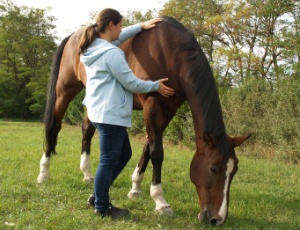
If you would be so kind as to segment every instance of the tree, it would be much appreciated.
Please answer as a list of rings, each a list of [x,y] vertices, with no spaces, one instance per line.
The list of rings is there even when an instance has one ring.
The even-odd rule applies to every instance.
[[[26,118],[39,117],[43,114],[46,97],[46,89],[52,56],[56,48],[55,39],[50,32],[55,26],[52,23],[55,17],[46,16],[47,9],[37,9],[25,7],[18,7],[9,1],[1,1],[0,34],[0,117]]]

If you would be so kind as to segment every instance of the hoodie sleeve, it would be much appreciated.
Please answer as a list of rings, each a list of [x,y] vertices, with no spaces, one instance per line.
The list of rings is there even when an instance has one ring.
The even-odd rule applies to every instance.
[[[122,30],[119,36],[118,40],[113,41],[112,44],[117,45],[115,46],[119,46],[122,43],[126,41],[128,39],[134,36],[140,32],[142,31],[141,25],[139,24],[134,24],[136,25],[129,26],[123,29]]]
[[[128,90],[134,93],[147,93],[155,91],[157,91],[159,87],[159,82],[157,81],[147,81],[137,78],[132,71],[129,66],[125,58],[125,53],[124,55],[123,51],[118,48],[115,49],[110,51],[110,53],[107,57],[107,66],[113,77],[114,77],[120,82],[122,86]]]

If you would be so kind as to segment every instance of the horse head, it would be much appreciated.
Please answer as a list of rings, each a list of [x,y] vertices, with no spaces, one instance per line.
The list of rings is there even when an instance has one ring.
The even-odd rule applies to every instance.
[[[224,140],[220,140],[212,135],[205,132],[203,136],[204,144],[203,148],[196,152],[191,163],[190,172],[190,176],[191,180],[195,185],[197,191],[199,204],[201,211],[198,216],[199,222],[209,222],[210,225],[217,226],[223,224],[226,220],[228,213],[229,195],[230,185],[232,180],[238,169],[238,159],[235,153],[234,148],[241,145],[244,141],[250,137],[250,135],[246,136],[232,138],[225,136]]]

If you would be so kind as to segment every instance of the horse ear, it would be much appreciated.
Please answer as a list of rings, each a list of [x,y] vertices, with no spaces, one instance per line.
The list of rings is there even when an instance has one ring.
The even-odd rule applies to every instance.
[[[242,136],[231,138],[229,138],[229,142],[235,147],[239,146],[251,136],[251,134],[250,134],[246,136]]]
[[[216,146],[217,144],[217,140],[215,136],[206,131],[203,133],[203,138],[205,143],[210,147]]]

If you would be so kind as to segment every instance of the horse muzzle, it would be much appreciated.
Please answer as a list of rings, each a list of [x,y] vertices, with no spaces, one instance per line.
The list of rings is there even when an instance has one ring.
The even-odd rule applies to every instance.
[[[208,223],[212,226],[218,226],[222,225],[225,221],[226,220],[217,215],[215,216],[211,216],[209,211],[205,210],[201,211],[198,215],[198,218],[201,224],[202,223]]]

